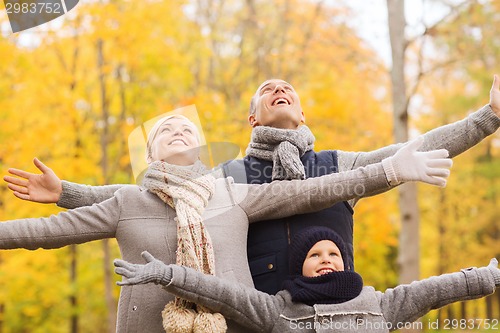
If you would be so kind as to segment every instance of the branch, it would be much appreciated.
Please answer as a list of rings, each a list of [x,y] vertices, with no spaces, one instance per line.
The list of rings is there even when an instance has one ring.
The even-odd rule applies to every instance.
[[[447,22],[455,20],[461,12],[463,8],[469,5],[474,5],[478,0],[469,0],[461,3],[457,5],[453,5],[449,4],[450,12],[432,25],[430,26],[425,26],[425,30],[422,35],[420,35],[408,40],[407,43],[409,45],[421,38],[428,35],[430,36],[434,35],[439,26]]]

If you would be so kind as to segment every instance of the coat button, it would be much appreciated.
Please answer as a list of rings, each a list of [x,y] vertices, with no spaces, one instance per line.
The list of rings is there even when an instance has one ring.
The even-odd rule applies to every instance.
[[[270,270],[274,268],[274,265],[271,263],[270,262],[267,266],[268,269]]]

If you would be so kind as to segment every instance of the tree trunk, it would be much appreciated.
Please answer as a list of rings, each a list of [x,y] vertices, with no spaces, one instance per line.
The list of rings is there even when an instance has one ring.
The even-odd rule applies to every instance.
[[[460,318],[462,319],[466,319],[468,318],[467,309],[467,302],[460,302],[461,313]]]
[[[4,303],[0,303],[0,333],[2,333],[4,332],[3,328],[4,324],[4,319],[3,319],[5,315],[5,305]],[[1,266],[3,262],[3,259],[0,253],[0,266]],[[0,206],[4,205],[2,204],[4,203],[0,202]]]
[[[500,291],[499,291],[500,289],[497,289],[494,295],[496,295],[497,305],[497,313],[496,311],[497,315],[500,311]],[[491,317],[487,317],[490,318],[494,318],[492,315]],[[493,311],[492,312],[493,314]]]
[[[486,318],[493,318],[493,298],[494,294],[486,297],[485,296],[486,312]]]
[[[70,327],[71,325],[70,332],[73,333],[78,333],[78,313],[77,309],[78,303],[76,294],[77,294],[76,287],[70,297],[70,303],[72,311],[70,322]],[[70,282],[73,286],[76,285],[77,277],[77,245],[73,244],[69,246],[70,254]]]
[[[404,142],[408,140],[408,102],[405,78],[405,51],[407,42],[405,35],[405,29],[406,25],[404,9],[404,0],[387,0],[389,30],[392,53],[392,65],[391,74],[392,94],[394,121],[394,136],[396,142]],[[415,183],[409,183],[399,187],[399,205],[401,220],[400,240],[398,264],[400,272],[400,283],[409,283],[419,278],[419,212],[417,200],[417,189]],[[411,332],[420,332],[416,329],[404,331]]]
[[[109,115],[107,94],[105,80],[104,64],[103,43],[104,43],[102,39],[98,39],[97,44],[97,52],[99,76],[99,81],[101,93],[102,130],[100,143],[102,156],[101,161],[101,168],[105,184],[109,184],[108,161],[108,152],[107,154],[109,131]],[[108,310],[108,330],[110,333],[114,333],[116,329],[116,306],[112,291],[113,291],[113,287],[111,267],[111,259],[109,241],[105,238],[102,242],[104,257],[104,268],[105,297]]]
[[[441,208],[439,211],[437,219],[438,227],[438,233],[440,241],[438,246],[439,248],[438,259],[439,257],[438,266],[438,275],[444,274],[446,270],[446,265],[447,259],[446,248],[447,250],[445,239],[446,239],[447,229],[446,230],[447,223],[446,218],[447,214],[446,203],[446,193],[441,190],[440,195],[439,205]],[[438,308],[438,322],[441,323],[445,317],[444,312],[444,308]]]

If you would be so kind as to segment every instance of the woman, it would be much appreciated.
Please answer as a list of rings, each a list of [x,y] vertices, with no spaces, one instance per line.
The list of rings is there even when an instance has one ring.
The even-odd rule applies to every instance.
[[[0,223],[0,249],[24,248],[33,250],[41,247],[49,249],[106,238],[117,238],[123,260],[133,263],[142,263],[140,253],[145,250],[166,263],[180,263],[231,281],[238,281],[248,286],[253,286],[246,257],[246,244],[248,223],[320,210],[337,202],[381,192],[403,181],[423,181],[431,184],[444,186],[452,163],[445,150],[416,153],[423,140],[417,140],[405,146],[397,153],[383,162],[355,170],[301,181],[279,181],[263,185],[234,184],[231,178],[213,178],[198,159],[199,138],[196,126],[181,115],[161,118],[149,133],[147,151],[148,168],[142,186],[131,185],[120,188],[112,198],[98,204],[65,212],[46,218],[24,219]],[[173,297],[159,286],[152,284],[123,287],[121,291],[118,310],[117,332],[163,332],[161,313],[166,304],[170,304],[165,313],[165,326],[178,328],[182,323],[171,316],[190,306],[177,298],[172,304]],[[200,307],[197,315],[206,322],[225,325],[220,316],[210,314]],[[245,330],[228,320],[228,331],[241,332]],[[360,185],[365,191],[359,193]]]

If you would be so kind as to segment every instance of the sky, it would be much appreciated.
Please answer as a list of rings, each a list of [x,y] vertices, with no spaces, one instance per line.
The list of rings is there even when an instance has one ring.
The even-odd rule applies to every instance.
[[[374,48],[387,65],[389,66],[391,62],[391,54],[388,28],[387,9],[387,0],[344,0],[345,5],[352,9],[353,15],[350,24],[369,45]],[[442,3],[460,4],[469,0],[405,0],[405,15],[408,26],[406,32],[408,39],[423,33],[426,25],[430,26],[440,20],[450,12],[449,7]],[[330,0],[333,2],[338,2],[338,0]]]

